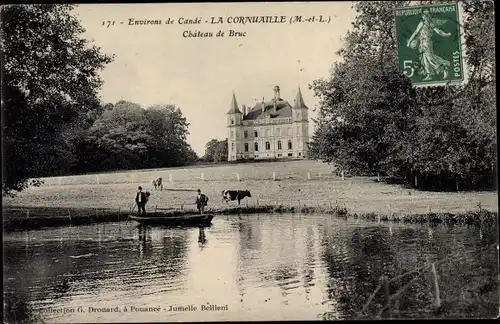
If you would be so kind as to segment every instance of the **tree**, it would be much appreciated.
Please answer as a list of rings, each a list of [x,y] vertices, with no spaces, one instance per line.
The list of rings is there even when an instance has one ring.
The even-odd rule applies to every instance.
[[[224,140],[218,141],[220,140],[214,139],[210,140],[206,145],[205,157],[203,158],[207,161],[212,162],[218,162],[227,161],[228,157],[228,143],[227,138]]]
[[[197,160],[197,156],[186,141],[189,125],[179,108],[172,105],[156,105],[146,109],[135,103],[122,100],[113,105],[109,104],[105,106],[102,113],[95,121],[83,134],[79,140],[78,151],[78,167],[77,172],[84,172],[127,169],[136,169],[153,168],[184,165]]]
[[[173,105],[156,105],[149,107],[146,111],[146,117],[148,120],[148,132],[153,141],[150,146],[150,152],[153,158],[152,163],[158,166],[179,166],[197,160],[197,156],[190,146],[187,142],[188,129],[189,125],[186,118],[182,114],[181,110]]]
[[[98,74],[114,57],[100,53],[100,49],[81,37],[84,30],[77,19],[71,15],[72,5],[49,4],[51,5],[11,5],[2,7],[2,57],[4,65],[2,90],[3,94],[2,104],[4,164],[2,187],[2,193],[6,195],[21,191],[30,184],[29,179],[52,174],[68,169],[74,163],[74,154],[73,137],[68,137],[85,119],[101,106],[97,94],[102,82]]]
[[[214,155],[219,141],[216,139],[211,139],[206,145],[204,159],[205,160],[209,162],[213,162],[214,160]]]
[[[137,104],[121,100],[114,106],[112,110],[105,110],[85,133],[84,145],[80,157],[80,162],[84,171],[98,171],[124,169],[131,169],[139,167],[144,167],[150,164],[148,149],[148,145],[154,141],[148,132],[148,122],[145,110]]]
[[[421,188],[472,187],[480,186],[493,177],[496,167],[495,79],[493,6],[491,2],[466,1],[462,4],[466,15],[464,26],[471,80],[464,86],[414,88],[406,77],[397,70],[393,16],[393,8],[409,5],[409,1],[389,2],[370,1],[356,3],[357,16],[352,29],[345,37],[345,46],[339,52],[344,61],[335,64],[328,79],[315,81],[311,86],[320,100],[320,112],[316,129],[311,146],[314,154],[354,173],[362,174],[378,172],[391,176],[402,177],[408,182]]]
[[[325,159],[352,173],[362,173],[387,172],[392,167],[388,157],[395,157],[396,142],[402,140],[399,136],[403,131],[410,127],[411,119],[409,115],[413,112],[414,92],[411,85],[397,69],[394,38],[395,32],[391,17],[394,8],[401,6],[403,2],[361,2],[356,5],[358,15],[351,31],[346,35],[344,48],[339,51],[344,61],[336,63],[331,71],[331,77],[326,80],[317,80],[311,86],[316,96],[320,98],[320,123],[313,137],[313,152]]]

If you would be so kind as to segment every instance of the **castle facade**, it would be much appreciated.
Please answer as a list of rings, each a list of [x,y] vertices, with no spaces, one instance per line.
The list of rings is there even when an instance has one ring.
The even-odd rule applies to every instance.
[[[308,115],[308,108],[305,104],[299,87],[293,106],[281,98],[279,86],[274,86],[274,97],[267,102],[263,98],[261,103],[257,103],[254,107],[248,109],[244,104],[240,111],[234,92],[232,98],[231,107],[227,114],[228,140],[228,161],[247,160],[293,158],[303,159],[308,157],[309,130]]]

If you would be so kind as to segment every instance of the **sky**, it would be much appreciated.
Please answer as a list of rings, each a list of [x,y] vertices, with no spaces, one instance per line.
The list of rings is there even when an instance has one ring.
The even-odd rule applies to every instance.
[[[292,103],[299,87],[309,111],[311,136],[314,130],[315,109],[319,101],[308,87],[314,80],[328,77],[333,64],[340,59],[335,53],[342,47],[342,40],[355,17],[353,2],[223,3],[125,4],[81,4],[76,8],[75,13],[86,30],[84,36],[100,48],[103,53],[115,55],[115,60],[100,73],[104,83],[100,92],[101,100],[114,103],[122,99],[140,104],[144,108],[157,104],[173,104],[180,108],[189,123],[188,142],[200,157],[204,154],[206,143],[212,139],[224,140],[227,136],[226,114],[230,107],[233,91],[241,110],[241,105],[253,106],[258,101],[272,99],[274,85],[280,86],[282,98]],[[229,24],[228,18],[242,16],[285,16],[286,23]],[[213,32],[213,37],[183,37],[183,32]],[[290,23],[290,18],[298,15],[303,19],[315,17],[315,22]],[[130,20],[161,20],[161,24],[130,24]],[[180,24],[178,19],[193,20],[198,19],[202,22],[197,24]],[[228,37],[230,30],[246,34],[239,37]],[[223,23],[211,24],[211,17],[222,17]],[[220,29],[225,33],[224,37],[214,37]],[[328,22],[318,22],[320,14]],[[165,24],[169,18],[174,24]]]

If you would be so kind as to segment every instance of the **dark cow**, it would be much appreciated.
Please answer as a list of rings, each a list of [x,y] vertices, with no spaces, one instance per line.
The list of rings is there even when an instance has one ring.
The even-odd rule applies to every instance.
[[[251,197],[250,191],[246,190],[223,190],[222,193],[222,200],[223,200],[227,203],[230,201],[238,200],[238,205],[240,205],[240,201],[246,197]]]
[[[162,179],[160,176],[158,179],[153,180],[153,182],[152,183],[155,190],[161,190],[162,192],[163,188]]]

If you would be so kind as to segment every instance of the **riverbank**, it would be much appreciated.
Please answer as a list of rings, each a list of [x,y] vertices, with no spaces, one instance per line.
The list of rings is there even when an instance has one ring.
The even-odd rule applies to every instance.
[[[353,213],[344,208],[335,207],[331,208],[319,207],[294,207],[266,205],[265,206],[218,208],[207,209],[206,213],[217,215],[240,215],[244,214],[275,213],[307,215],[308,214],[326,214],[347,219],[363,219],[369,221],[415,223],[428,223],[435,224],[440,223],[466,225],[496,224],[498,220],[498,212],[493,212],[483,209],[461,213],[439,213],[409,214],[395,213],[387,214],[365,213]],[[11,207],[3,210],[3,221],[4,231],[31,230],[46,227],[69,226],[97,223],[127,221],[131,211],[126,209],[86,208],[25,207],[24,207]],[[191,215],[197,212],[193,209],[179,210],[171,210],[162,210],[166,216],[174,216]]]

